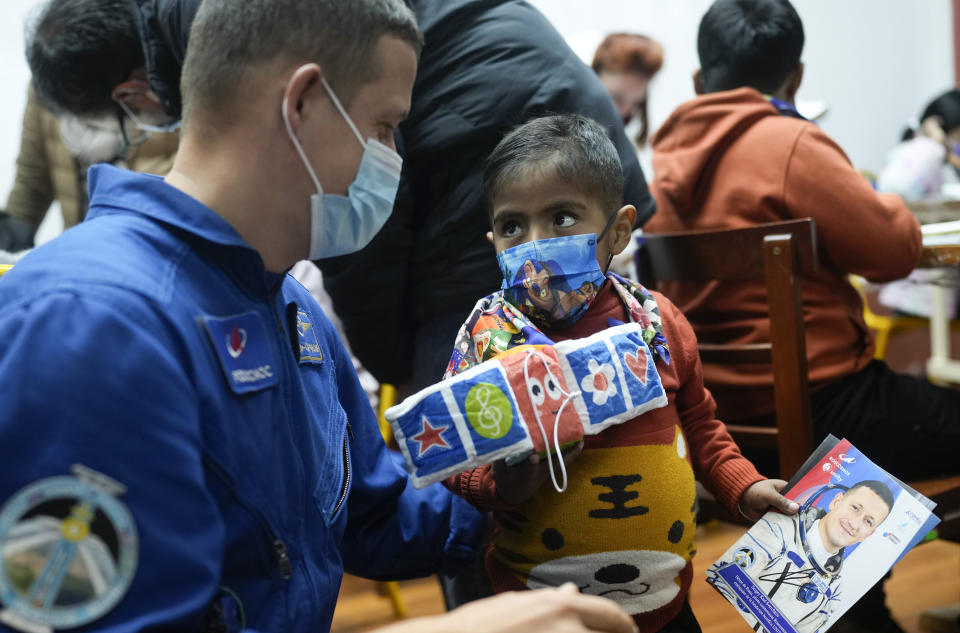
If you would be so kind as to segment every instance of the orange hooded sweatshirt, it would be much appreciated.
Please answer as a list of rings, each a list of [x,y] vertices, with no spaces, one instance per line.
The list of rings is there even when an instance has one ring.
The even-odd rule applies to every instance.
[[[655,178],[651,186],[659,211],[643,228],[650,233],[719,228],[738,228],[776,221],[810,217],[815,220],[819,263],[819,271],[801,281],[809,375],[814,390],[860,371],[873,357],[874,339],[863,320],[861,299],[845,277],[852,272],[878,283],[903,278],[918,264],[921,248],[920,225],[898,196],[875,193],[866,179],[853,168],[843,151],[813,123],[780,114],[761,94],[749,87],[701,96],[678,107],[653,138]],[[709,283],[666,283],[657,288],[670,298],[690,320],[701,343],[756,343],[770,340],[764,282]],[[732,367],[704,365],[704,378],[719,402],[718,418],[741,421],[773,412],[772,371],[770,365]]]

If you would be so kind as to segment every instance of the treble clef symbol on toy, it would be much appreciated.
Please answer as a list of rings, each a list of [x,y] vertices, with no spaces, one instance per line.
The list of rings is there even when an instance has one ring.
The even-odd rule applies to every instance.
[[[483,429],[495,434],[499,434],[501,430],[502,417],[503,415],[501,410],[495,406],[491,406],[490,400],[492,395],[490,388],[485,385],[480,385],[476,390],[476,402],[479,406],[479,418],[478,423]]]

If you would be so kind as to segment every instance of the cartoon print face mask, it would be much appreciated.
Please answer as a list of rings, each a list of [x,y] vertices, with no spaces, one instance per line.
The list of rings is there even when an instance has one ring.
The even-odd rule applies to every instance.
[[[596,257],[597,235],[590,233],[531,241],[502,251],[497,257],[503,277],[502,289],[505,299],[541,327],[566,327],[578,320],[594,300],[606,276],[599,266]]]

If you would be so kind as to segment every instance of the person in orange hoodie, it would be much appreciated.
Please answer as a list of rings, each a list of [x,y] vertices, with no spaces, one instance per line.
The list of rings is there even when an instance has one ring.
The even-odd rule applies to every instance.
[[[818,441],[828,433],[847,438],[872,459],[901,478],[956,472],[960,447],[960,392],[894,373],[882,362],[873,360],[874,338],[864,322],[862,300],[846,278],[852,272],[878,283],[903,278],[918,264],[921,248],[920,225],[898,196],[876,193],[852,165],[840,147],[811,122],[802,118],[792,104],[804,72],[800,57],[804,41],[803,26],[794,8],[785,0],[717,0],[702,18],[697,41],[701,67],[693,77],[698,97],[679,106],[653,138],[655,182],[652,188],[659,210],[644,229],[652,233],[742,227],[809,216],[815,219],[820,269],[803,280],[804,319],[815,428]],[[762,282],[669,283],[661,287],[693,324],[700,343],[752,343],[769,341],[766,293]],[[719,404],[720,419],[774,424],[771,366],[752,368],[704,365],[705,377]]]
[[[960,447],[960,393],[892,372],[884,362],[873,360],[874,338],[864,323],[861,299],[846,277],[852,272],[879,283],[905,277],[918,263],[921,249],[920,225],[898,196],[875,193],[835,142],[797,112],[793,102],[803,76],[803,25],[793,6],[786,0],[716,0],[699,25],[698,46],[701,68],[693,75],[697,98],[679,106],[653,137],[654,196],[659,210],[644,228],[651,233],[739,227],[812,216],[816,224],[820,270],[803,280],[802,293],[815,434],[817,442],[829,433],[846,438],[882,467],[902,478],[957,472]],[[766,294],[763,282],[661,284],[660,290],[690,319],[700,343],[753,343],[769,341]],[[757,366],[753,371],[705,363],[704,376],[718,403],[719,419],[774,425],[771,366]],[[878,591],[850,616],[872,631],[898,631]],[[762,471],[776,468],[756,455],[747,455]]]

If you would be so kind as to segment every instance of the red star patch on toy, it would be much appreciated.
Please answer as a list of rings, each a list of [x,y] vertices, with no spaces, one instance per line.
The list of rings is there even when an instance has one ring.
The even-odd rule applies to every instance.
[[[434,447],[451,448],[449,444],[443,439],[442,434],[449,426],[445,425],[432,426],[425,415],[421,417],[421,431],[410,439],[419,443],[419,455],[421,456]]]

